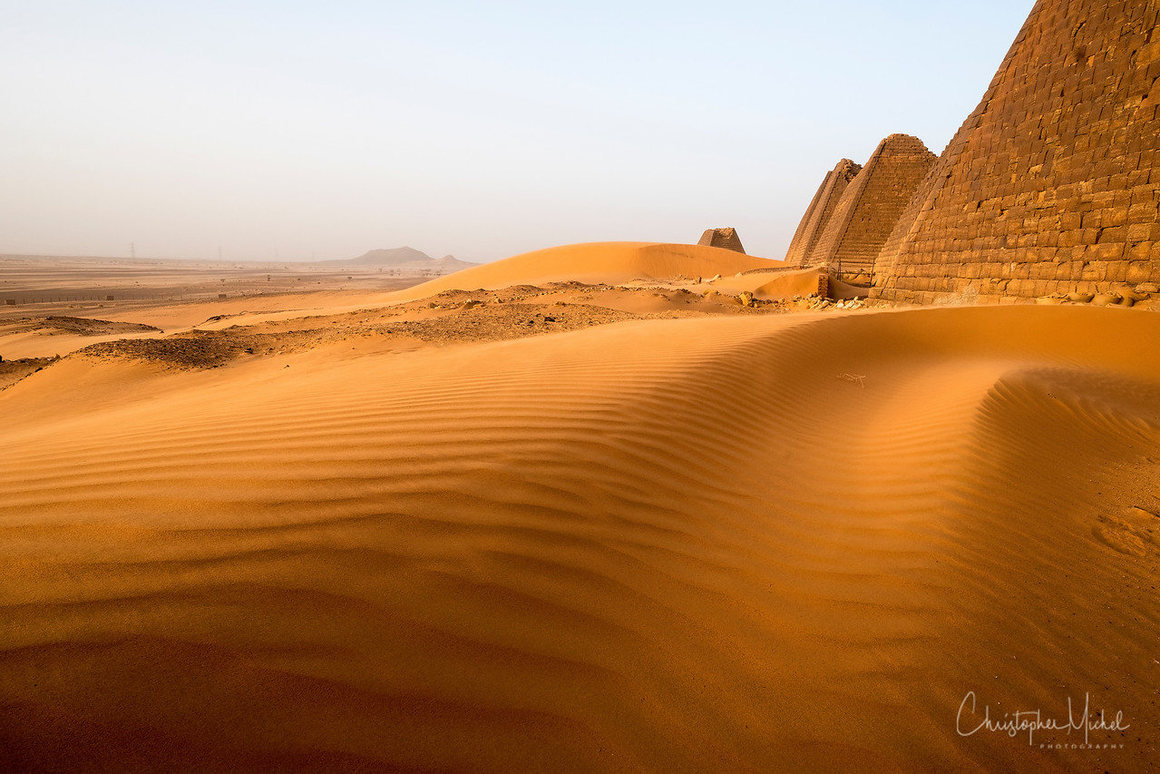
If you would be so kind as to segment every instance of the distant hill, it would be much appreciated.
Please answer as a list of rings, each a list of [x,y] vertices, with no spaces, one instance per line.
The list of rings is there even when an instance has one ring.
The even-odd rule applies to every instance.
[[[378,266],[399,269],[429,270],[448,273],[478,265],[477,264],[457,259],[450,255],[437,259],[411,247],[404,247],[371,250],[357,258],[327,262],[347,265]]]

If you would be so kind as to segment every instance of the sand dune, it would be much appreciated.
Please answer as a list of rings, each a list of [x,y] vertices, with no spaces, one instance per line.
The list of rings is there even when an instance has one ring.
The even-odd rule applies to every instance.
[[[636,321],[545,337],[370,355],[343,346],[195,372],[70,357],[0,393],[8,464],[0,468],[0,568],[18,582],[0,588],[0,762],[35,767],[349,768],[547,770],[1087,768],[1142,769],[1158,754],[1147,733],[1160,719],[1154,691],[1160,473],[1160,324],[1152,313],[1090,308],[1007,307],[918,310],[821,317],[795,315]],[[982,704],[1065,714],[1067,696],[1125,713],[1125,750],[1046,750],[1000,734],[956,735],[955,710],[972,689]],[[620,247],[668,262],[669,248]]]
[[[801,270],[791,270],[781,267],[768,271],[752,271],[739,275],[724,276],[711,282],[704,283],[696,289],[701,292],[712,290],[733,295],[743,292],[749,292],[760,299],[783,299],[797,297],[805,297],[818,293],[820,289],[828,286],[819,284],[824,274],[816,268]]]
[[[195,327],[206,330],[378,308],[431,297],[450,290],[503,289],[515,286],[547,285],[554,282],[614,285],[634,281],[670,283],[679,278],[711,277],[718,274],[732,276],[738,272],[765,269],[780,273],[784,268],[783,262],[752,257],[730,250],[692,245],[624,242],[569,245],[537,251],[482,265],[396,291],[382,292],[353,291],[242,297],[208,302],[138,306],[122,312],[100,312],[109,319],[145,323],[163,328],[170,333]],[[0,329],[0,346],[7,357],[35,357],[72,352],[92,340],[9,335]],[[769,281],[769,275],[757,283],[753,278],[733,280],[744,290]],[[739,292],[722,286],[726,293]]]
[[[538,284],[560,281],[614,284],[633,280],[668,279],[682,275],[690,278],[730,274],[753,269],[782,267],[784,262],[750,256],[727,249],[695,245],[637,242],[605,242],[568,245],[530,252],[460,271],[399,292],[400,297],[423,298],[448,289],[491,289],[523,284]]]

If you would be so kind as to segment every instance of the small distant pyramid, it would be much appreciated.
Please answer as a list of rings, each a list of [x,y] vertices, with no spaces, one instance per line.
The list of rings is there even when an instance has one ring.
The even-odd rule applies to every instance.
[[[833,213],[846,188],[862,169],[860,165],[848,159],[842,159],[835,167],[827,173],[799,224],[785,258],[786,262],[792,265],[804,265],[809,255]]]
[[[700,238],[698,245],[715,247],[727,249],[742,253],[746,253],[734,227],[726,227],[724,228],[711,228],[706,230]]]
[[[923,303],[966,294],[983,301],[1071,292],[1100,293],[1120,286],[1160,282],[1160,5],[1154,0],[1038,0],[977,108],[965,121],[901,217],[878,259],[874,294],[894,300]]]
[[[864,275],[868,280],[874,269],[875,260],[914,193],[937,159],[918,138],[903,134],[893,134],[881,141],[865,165],[847,186],[820,235],[802,263],[823,265],[840,270],[844,276]]]

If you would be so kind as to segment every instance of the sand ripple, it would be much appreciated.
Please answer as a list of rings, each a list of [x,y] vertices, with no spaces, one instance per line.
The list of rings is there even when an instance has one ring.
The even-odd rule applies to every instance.
[[[573,334],[341,360],[301,370],[259,361],[212,372],[160,374],[126,364],[62,363],[0,394],[6,461],[0,474],[0,707],[0,762],[33,768],[323,768],[429,770],[743,770],[1017,767],[1143,769],[1156,755],[1155,643],[1160,621],[1155,586],[1160,505],[1160,328],[1151,315],[1092,309],[1014,307],[925,310],[815,318],[721,318],[621,323]],[[954,713],[968,690],[995,709],[1034,708],[1065,714],[1068,695],[1123,712],[1131,726],[1122,751],[1050,751],[996,734],[958,737]]]

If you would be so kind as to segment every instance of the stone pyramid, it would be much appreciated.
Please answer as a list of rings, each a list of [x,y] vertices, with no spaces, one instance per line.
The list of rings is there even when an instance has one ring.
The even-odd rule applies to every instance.
[[[861,170],[861,166],[848,159],[842,159],[833,169],[827,173],[801,220],[785,257],[786,262],[795,265],[803,265],[833,212],[846,188]]]
[[[1038,0],[976,110],[966,120],[899,219],[877,262],[875,295],[896,300],[926,302],[957,295],[984,300],[1040,296],[1063,292],[1100,293],[1120,286],[1160,281],[1160,5],[1155,0]]]
[[[702,246],[709,246],[727,249],[742,253],[746,253],[734,228],[728,227],[726,228],[711,228],[706,230],[701,237],[698,244]]]
[[[900,215],[937,159],[918,138],[902,134],[893,134],[883,140],[867,162],[845,189],[832,214],[802,264],[825,265],[847,277],[863,274],[868,280],[878,256]]]

